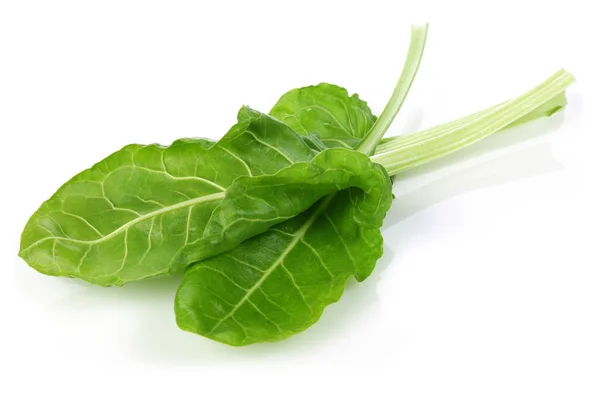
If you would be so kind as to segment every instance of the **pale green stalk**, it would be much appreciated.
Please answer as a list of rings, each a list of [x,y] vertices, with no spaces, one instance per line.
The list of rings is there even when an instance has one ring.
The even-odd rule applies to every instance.
[[[375,154],[386,152],[435,137],[442,136],[459,127],[467,124],[475,120],[481,116],[507,103],[507,101],[489,108],[455,120],[450,122],[435,126],[422,131],[386,138],[382,140],[375,150]],[[551,116],[566,105],[566,96],[563,91],[562,93],[531,112],[515,121],[504,128],[500,132],[513,127],[527,123],[539,118]]]
[[[440,127],[412,135],[406,139],[398,138],[399,142],[386,144],[387,149],[371,157],[373,161],[384,166],[390,175],[394,175],[400,172],[417,166],[448,154],[474,143],[507,127],[523,118],[527,121],[537,118],[538,110],[547,103],[557,99],[568,86],[575,81],[574,77],[564,70],[560,70],[544,82],[530,91],[515,99]]]
[[[412,26],[411,35],[411,39],[407,56],[401,75],[389,101],[381,114],[369,132],[358,146],[356,150],[369,155],[372,154],[375,148],[393,121],[400,109],[410,89],[420,65],[427,37],[428,25],[422,26]]]

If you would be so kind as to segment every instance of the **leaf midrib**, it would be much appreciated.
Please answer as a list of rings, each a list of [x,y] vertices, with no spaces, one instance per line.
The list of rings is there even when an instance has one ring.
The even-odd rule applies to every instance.
[[[279,265],[281,265],[287,256],[302,239],[308,230],[319,216],[326,210],[331,200],[335,197],[336,193],[333,193],[322,200],[318,207],[308,219],[293,236],[293,238],[284,251],[264,272],[263,276],[252,286],[228,314],[219,320],[207,334],[208,335],[212,334],[224,321],[234,316],[235,312],[246,302],[250,300],[251,295],[254,293]]]
[[[65,237],[49,236],[39,240],[33,243],[19,252],[23,254],[33,247],[34,247],[48,240],[60,240],[78,243],[82,243],[92,245],[108,240],[122,232],[127,230],[132,226],[143,221],[168,212],[182,208],[189,207],[202,203],[225,198],[225,192],[220,192],[191,199],[162,208],[142,215],[128,222],[106,235],[94,240],[82,240]]]

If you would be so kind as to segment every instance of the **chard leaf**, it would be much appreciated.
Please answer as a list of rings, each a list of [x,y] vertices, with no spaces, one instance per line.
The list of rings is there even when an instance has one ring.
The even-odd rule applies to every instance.
[[[349,96],[347,90],[332,84],[322,83],[317,85],[294,89],[284,94],[273,107],[269,114],[282,121],[300,134],[307,135],[314,132],[318,133],[322,142],[329,147],[339,147],[352,148],[356,147],[371,128],[376,120],[366,102],[360,100],[357,94]]]
[[[383,178],[367,193],[354,188],[342,191],[317,203],[313,208],[246,241],[229,251],[195,264],[187,269],[175,300],[176,319],[180,328],[230,345],[239,346],[260,342],[281,340],[306,329],[318,320],[326,306],[340,299],[348,277],[355,276],[360,282],[368,277],[383,250],[380,228],[392,201],[391,186],[388,178]]]
[[[200,138],[175,141],[170,147],[131,145],[126,147],[72,178],[36,211],[27,224],[22,234],[20,256],[32,267],[45,274],[75,277],[100,285],[120,285],[127,282],[178,272],[193,262],[231,248],[248,238],[307,209],[321,197],[344,188],[358,185],[368,190],[373,174],[385,177],[384,169],[373,165],[367,157],[359,158],[351,154],[340,154],[340,150],[318,153],[305,140],[279,121],[247,108],[242,108],[238,116],[238,122],[216,145]]]
[[[346,149],[337,148],[325,150],[317,154],[308,162],[298,162],[271,175],[239,178],[229,187],[224,198],[215,209],[203,232],[203,237],[188,248],[186,253],[181,253],[183,260],[178,263],[187,265],[231,249],[238,245],[244,240],[263,232],[272,226],[291,219],[309,208],[323,197],[350,188],[366,193],[378,199],[379,203],[386,204],[383,198],[391,191],[391,182],[384,167],[371,161],[369,157],[361,153]],[[364,205],[368,210],[371,205]]]

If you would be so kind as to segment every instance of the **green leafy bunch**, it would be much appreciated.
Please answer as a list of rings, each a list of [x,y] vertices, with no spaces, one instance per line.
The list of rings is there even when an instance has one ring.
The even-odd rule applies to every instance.
[[[528,92],[516,98],[462,118],[412,134],[383,138],[404,102],[421,62],[427,35],[427,25],[412,28],[411,42],[403,71],[389,101],[378,119],[365,102],[338,86],[326,83],[292,90],[283,95],[267,115],[244,106],[238,111],[237,122],[217,143],[206,139],[180,139],[169,146],[129,144],[66,182],[31,217],[23,230],[19,255],[33,268],[44,274],[77,278],[105,287],[150,278],[157,278],[185,271],[174,301],[177,324],[183,329],[234,346],[282,340],[317,323],[325,307],[341,298],[348,278],[367,279],[383,252],[383,239],[380,230],[393,198],[390,176],[454,152],[498,132],[555,113],[566,105],[565,90],[575,79],[563,69]]]

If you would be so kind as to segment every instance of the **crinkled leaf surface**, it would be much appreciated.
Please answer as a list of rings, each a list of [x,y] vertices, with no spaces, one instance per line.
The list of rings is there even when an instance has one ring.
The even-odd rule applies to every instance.
[[[341,191],[322,200],[309,210],[246,241],[229,251],[195,264],[186,271],[175,301],[177,323],[181,328],[227,344],[238,346],[267,341],[277,341],[304,330],[317,321],[326,306],[341,298],[348,277],[354,276],[359,280],[367,279],[383,251],[383,242],[380,230],[385,215],[391,204],[392,197],[390,179],[384,174],[372,178],[373,187],[367,192],[354,188]],[[362,154],[343,150],[354,155]]]
[[[215,209],[204,230],[204,236],[184,253],[186,265],[230,249],[238,245],[244,240],[263,232],[274,225],[290,219],[309,208],[324,196],[349,188],[357,188],[365,192],[381,192],[384,186],[390,190],[388,174],[382,166],[372,163],[369,157],[361,153],[341,148],[325,150],[314,156],[310,162],[298,162],[274,174],[255,177],[242,177],[235,181],[228,189],[225,197]]]
[[[366,102],[359,99],[358,95],[349,96],[345,88],[326,83],[322,83],[315,86],[310,86],[291,90],[282,96],[270,112],[271,115],[280,120],[300,134],[307,135],[314,132],[318,133],[322,142],[329,147],[339,147],[354,148],[369,131],[376,119]]]
[[[386,175],[377,181],[377,189],[366,193],[356,188],[348,189],[322,200],[311,209],[248,240],[227,252],[193,265],[186,272],[176,298],[177,322],[181,328],[232,345],[243,345],[259,342],[280,340],[305,329],[317,321],[325,307],[341,297],[347,280],[351,275],[362,281],[369,275],[382,252],[382,239],[379,229],[391,202],[391,187],[389,179]],[[330,147],[353,148],[368,133],[376,120],[366,103],[337,85],[321,84],[292,90],[281,97],[270,113],[307,138],[316,131],[321,142]]]
[[[204,140],[179,140],[168,147],[132,145],[126,147],[73,178],[59,189],[30,219],[22,235],[20,256],[41,273],[76,277],[101,285],[119,285],[129,281],[176,272],[193,262],[225,250],[281,221],[290,218],[307,209],[321,197],[345,187],[354,186],[354,157],[332,152],[319,154],[307,144],[305,140],[279,121],[244,107],[238,115],[239,122],[215,146]]]

